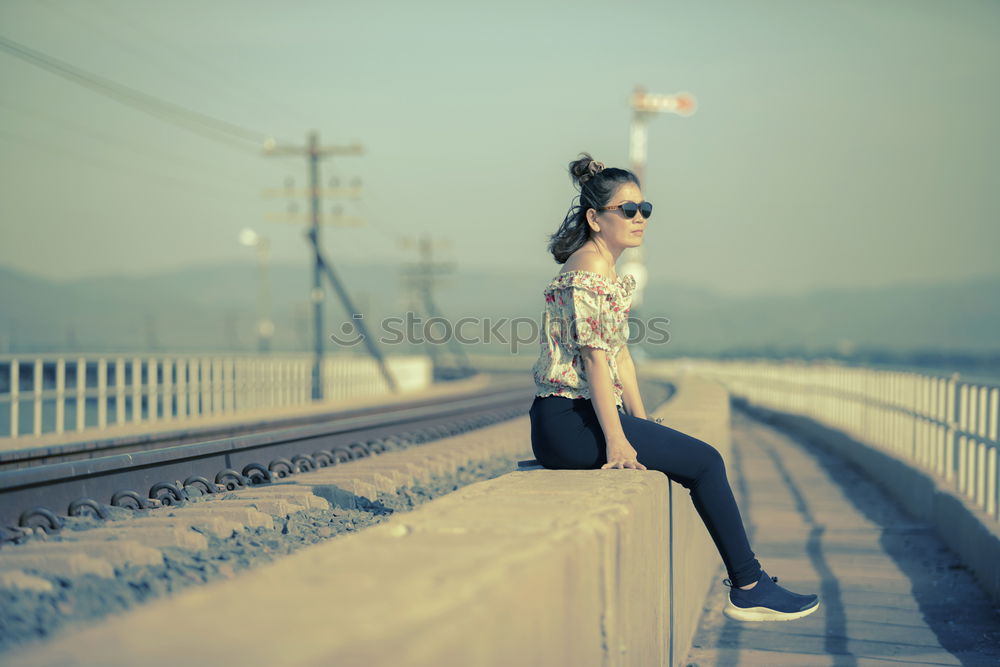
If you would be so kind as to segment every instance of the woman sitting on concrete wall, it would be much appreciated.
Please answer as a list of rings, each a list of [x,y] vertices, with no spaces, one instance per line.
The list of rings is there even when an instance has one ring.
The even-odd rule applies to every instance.
[[[552,238],[548,248],[563,268],[546,287],[540,357],[532,369],[537,390],[530,411],[532,447],[538,462],[549,469],[627,469],[660,471],[689,490],[692,500],[720,553],[730,578],[723,580],[730,589],[727,616],[748,621],[789,620],[806,616],[819,608],[818,596],[791,593],[766,574],[752,551],[726,473],[723,457],[711,444],[647,419],[628,346],[628,314],[636,285],[633,275],[616,276],[615,264],[624,249],[641,245],[653,207],[643,199],[638,178],[629,170],[605,167],[586,154],[570,163],[570,173],[581,194]]]

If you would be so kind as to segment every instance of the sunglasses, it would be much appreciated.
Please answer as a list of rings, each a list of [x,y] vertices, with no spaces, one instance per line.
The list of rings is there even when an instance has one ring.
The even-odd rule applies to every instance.
[[[625,218],[629,219],[634,218],[637,212],[641,212],[643,217],[647,219],[650,217],[652,210],[652,203],[645,201],[638,203],[627,201],[619,205],[607,207],[603,207],[598,210],[610,210],[621,209]]]

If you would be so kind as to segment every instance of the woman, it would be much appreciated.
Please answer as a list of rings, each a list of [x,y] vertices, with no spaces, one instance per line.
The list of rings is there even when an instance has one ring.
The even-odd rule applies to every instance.
[[[791,593],[764,572],[751,549],[727,476],[723,459],[714,447],[689,435],[647,419],[628,346],[628,313],[636,282],[631,275],[618,276],[614,265],[624,249],[641,245],[653,205],[643,200],[638,178],[627,169],[607,168],[584,153],[570,164],[570,173],[580,192],[580,203],[573,205],[559,229],[551,236],[549,248],[558,263],[565,265],[543,292],[545,299],[540,356],[533,369],[537,392],[530,409],[532,450],[538,462],[547,468],[657,470],[689,490],[694,504],[721,555],[729,576],[724,583],[731,588],[725,613],[732,618],[750,621],[789,620],[806,616],[819,608],[818,596]]]

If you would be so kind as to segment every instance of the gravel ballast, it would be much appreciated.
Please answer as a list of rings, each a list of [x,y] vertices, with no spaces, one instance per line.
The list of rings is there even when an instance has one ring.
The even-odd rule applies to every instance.
[[[381,523],[397,512],[403,512],[469,484],[499,476],[517,469],[517,461],[526,457],[497,456],[461,465],[454,474],[437,476],[422,484],[401,487],[396,494],[380,492],[374,501],[359,497],[357,509],[308,509],[276,520],[274,530],[248,529],[233,537],[224,539],[208,536],[209,548],[195,552],[173,547],[162,548],[164,565],[123,568],[114,579],[105,579],[90,575],[59,577],[36,575],[53,583],[52,592],[0,589],[0,653],[28,643],[49,638],[71,627],[95,621],[109,614],[123,611],[154,598],[222,578],[232,578],[237,572],[263,564],[312,544]],[[81,530],[135,517],[136,513],[111,507],[114,512],[109,523],[83,518],[69,520],[64,530]]]

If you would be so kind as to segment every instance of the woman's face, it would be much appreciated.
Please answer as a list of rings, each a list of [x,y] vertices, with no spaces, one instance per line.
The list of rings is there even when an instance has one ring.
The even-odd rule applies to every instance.
[[[591,229],[599,232],[607,243],[620,247],[636,247],[641,245],[647,223],[641,212],[637,212],[633,218],[626,218],[621,209],[598,211],[594,208],[593,212],[588,212],[596,223],[600,230],[595,230],[592,222]],[[620,185],[606,205],[612,207],[630,201],[638,204],[644,200],[639,188],[634,183],[628,182]]]

